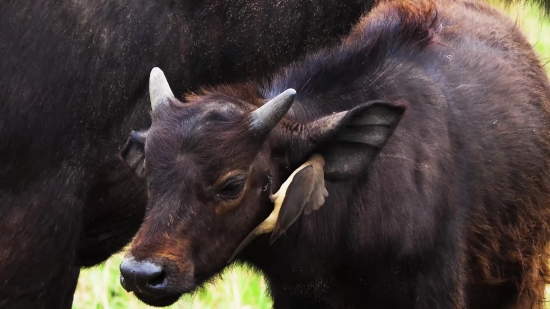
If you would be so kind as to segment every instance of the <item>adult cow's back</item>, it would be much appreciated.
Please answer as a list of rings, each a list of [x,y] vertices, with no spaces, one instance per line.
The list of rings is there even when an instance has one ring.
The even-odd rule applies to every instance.
[[[165,305],[173,302],[184,292],[190,292],[222,269],[241,242],[274,209],[266,186],[272,173],[276,192],[286,178],[313,154],[322,154],[328,196],[322,208],[302,217],[301,208],[319,181],[314,168],[304,168],[294,175],[286,195],[292,203],[279,202],[283,234],[260,236],[239,254],[236,259],[256,265],[267,277],[275,308],[541,308],[549,277],[550,201],[550,83],[534,51],[512,20],[486,5],[471,1],[398,0],[382,3],[365,16],[339,45],[313,54],[273,76],[268,84],[252,83],[212,87],[188,96],[185,105],[171,95],[157,68],[152,73],[152,125],[147,132],[133,132],[121,156],[132,163],[138,158],[145,168],[149,195],[149,211],[121,266],[123,286],[148,304]]]
[[[175,94],[207,84],[257,78],[309,51],[331,43],[337,36],[345,34],[371,1],[266,1],[224,1],[220,0],[194,1],[45,0],[23,1],[7,0],[0,5],[0,196],[0,308],[69,308],[80,267],[98,264],[129,242],[142,220],[146,198],[142,183],[134,180],[129,172],[123,171],[116,157],[128,130],[148,127],[148,104],[144,100],[150,67],[157,65],[164,67],[171,80],[176,81]]]

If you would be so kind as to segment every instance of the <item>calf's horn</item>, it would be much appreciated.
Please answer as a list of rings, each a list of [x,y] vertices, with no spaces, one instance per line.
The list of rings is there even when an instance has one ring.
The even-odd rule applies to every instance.
[[[296,93],[294,89],[290,88],[278,95],[250,114],[251,128],[262,133],[266,133],[272,130],[288,111],[292,104]]]
[[[162,104],[168,103],[168,100],[175,97],[162,70],[158,67],[154,67],[150,73],[149,84],[149,91],[152,110],[155,110],[155,108]]]

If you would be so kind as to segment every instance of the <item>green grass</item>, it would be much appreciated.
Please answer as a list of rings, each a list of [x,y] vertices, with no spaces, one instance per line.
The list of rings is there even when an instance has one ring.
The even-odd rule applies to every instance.
[[[169,308],[245,308],[249,309],[264,308],[271,308],[271,301],[266,294],[266,284],[262,278],[250,270],[242,267],[234,267],[225,271],[220,278],[209,284],[192,296],[186,296],[177,303]],[[121,254],[114,256],[101,266],[82,271],[74,299],[73,309],[123,309],[130,308],[134,309],[151,308],[138,301],[133,295],[126,292],[120,285],[118,280],[119,276],[118,266],[121,260]],[[496,2],[496,6],[503,8],[512,18],[516,19],[521,28],[527,35],[530,41],[535,47],[544,63],[548,63],[550,59],[550,21],[541,19],[538,9],[525,5],[516,5],[505,8]],[[550,74],[550,64],[546,64],[547,70]],[[546,292],[550,297],[550,285]],[[550,302],[546,308],[550,309]]]
[[[192,296],[185,296],[175,304],[167,308],[187,309],[210,308],[260,309],[271,308],[272,303],[266,292],[266,285],[262,277],[257,275],[251,270],[244,267],[231,267],[224,272],[218,280],[208,284]],[[153,308],[144,304],[131,294],[125,291],[119,283],[119,265],[122,259],[122,254],[117,254],[101,266],[90,269],[83,270],[74,296],[73,309],[125,309],[129,308],[136,309]]]

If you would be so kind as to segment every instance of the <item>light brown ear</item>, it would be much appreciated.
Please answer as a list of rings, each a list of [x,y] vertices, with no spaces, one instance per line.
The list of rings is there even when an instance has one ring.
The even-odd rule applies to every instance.
[[[308,165],[295,174],[290,183],[286,192],[281,192],[283,195],[283,202],[281,206],[280,212],[270,239],[270,245],[283,234],[299,217],[302,213],[310,197],[313,190],[314,180],[314,174],[312,165]]]
[[[325,186],[324,172],[324,168],[325,162],[323,157],[319,154],[315,154],[307,161],[312,165],[314,174],[313,181],[313,189],[309,198],[309,200],[306,204],[304,210],[304,214],[308,215],[312,212],[319,209],[325,202],[325,198],[328,197],[328,192]]]
[[[325,202],[325,198],[328,197],[328,192],[325,186],[324,174],[316,172],[314,168],[314,173],[315,173],[313,189],[308,202],[306,204],[304,210],[304,215],[308,215],[312,212],[319,209]]]
[[[286,191],[278,194],[283,194],[283,200],[277,221],[270,239],[270,245],[281,236],[303,213],[308,214],[322,206],[325,201],[325,197],[329,195],[325,187],[323,169],[324,161],[320,155],[314,155],[306,164],[302,165],[302,169],[298,171],[291,180]]]

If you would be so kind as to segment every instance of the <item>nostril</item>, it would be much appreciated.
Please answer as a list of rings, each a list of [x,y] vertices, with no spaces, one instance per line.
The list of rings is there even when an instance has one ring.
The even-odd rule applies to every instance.
[[[158,281],[160,277],[163,277],[163,272],[161,267],[148,261],[138,262],[135,268],[135,276],[140,286],[151,285],[155,285],[150,282]]]
[[[151,276],[147,284],[151,287],[156,288],[164,286],[165,284],[166,279],[165,272],[161,270],[158,274]]]
[[[120,266],[121,275],[120,280],[121,285],[128,291],[137,291],[135,290],[144,291],[150,289],[158,289],[164,287],[166,280],[166,275],[161,266],[148,261],[135,261],[132,257],[127,259],[124,259]]]

